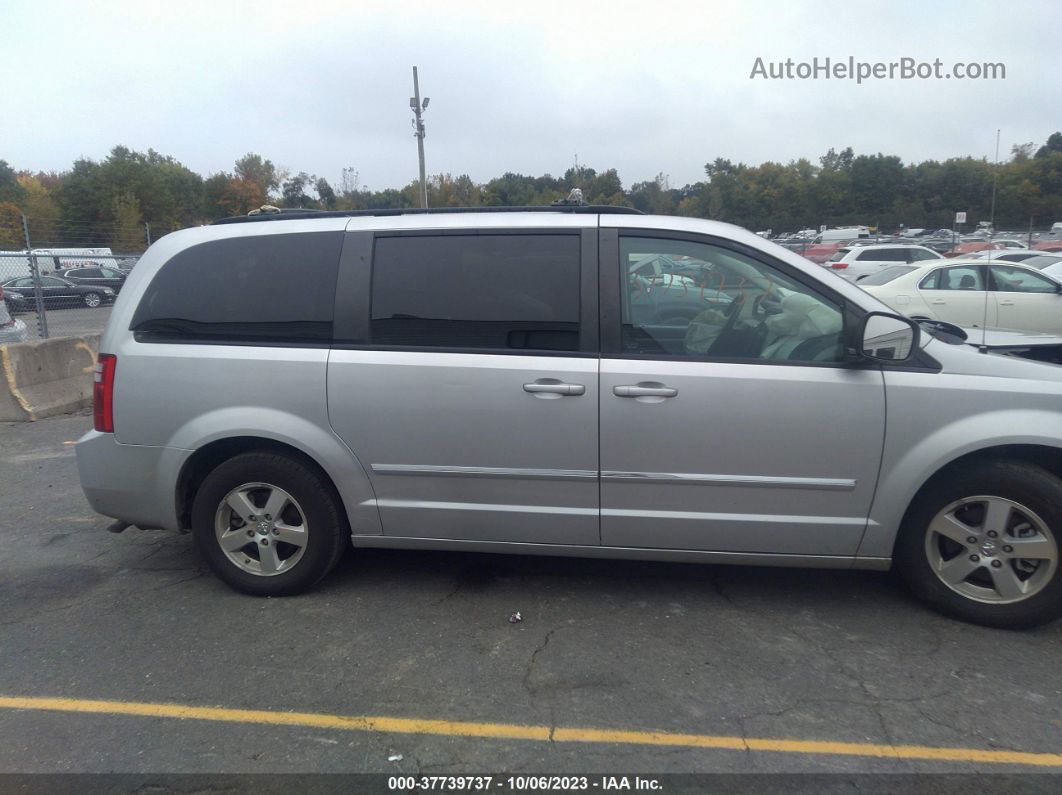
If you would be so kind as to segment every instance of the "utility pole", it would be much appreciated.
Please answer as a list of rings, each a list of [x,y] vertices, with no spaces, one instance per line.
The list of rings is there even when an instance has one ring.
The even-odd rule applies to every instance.
[[[410,97],[410,107],[415,116],[413,124],[415,130],[414,135],[418,139],[419,173],[422,208],[428,208],[424,147],[424,138],[426,134],[422,113],[427,109],[430,99],[426,97],[422,104],[420,96],[417,66],[413,66],[414,97]]]
[[[990,223],[993,235],[995,232],[994,215],[996,200],[996,192],[998,177],[999,143],[1000,143],[1000,130],[997,128],[997,137],[995,153],[995,159],[993,171],[993,180],[990,215]]]

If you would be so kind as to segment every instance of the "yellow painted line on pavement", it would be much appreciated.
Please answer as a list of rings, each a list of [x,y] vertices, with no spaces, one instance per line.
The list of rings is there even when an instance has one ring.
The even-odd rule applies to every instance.
[[[309,713],[234,709],[171,704],[79,699],[0,696],[0,708],[163,718],[400,734],[415,734],[554,742],[683,747],[721,750],[891,758],[895,759],[1026,765],[1053,768],[1062,767],[1062,754],[951,747],[754,738],[666,732],[545,726],[374,716],[349,716]]]

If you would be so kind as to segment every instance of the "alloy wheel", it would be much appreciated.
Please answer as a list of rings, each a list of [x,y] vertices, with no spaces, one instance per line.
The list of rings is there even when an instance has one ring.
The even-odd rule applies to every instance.
[[[218,543],[228,560],[241,570],[259,576],[274,576],[291,570],[303,558],[308,538],[308,528],[304,511],[289,493],[275,485],[264,483],[246,483],[230,491],[220,503],[215,516],[215,535]]]
[[[1020,503],[996,496],[972,496],[952,503],[939,512],[929,524],[925,539],[925,552],[931,569],[947,587],[965,597],[983,603],[1003,604],[1023,601],[1037,594],[1051,581],[1058,564],[1058,549],[1054,536],[1040,517]]]

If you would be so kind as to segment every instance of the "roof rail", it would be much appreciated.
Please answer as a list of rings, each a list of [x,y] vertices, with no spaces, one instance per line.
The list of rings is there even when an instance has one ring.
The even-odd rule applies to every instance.
[[[291,208],[275,210],[267,210],[255,215],[235,216],[214,220],[213,225],[224,224],[319,218],[380,216],[381,217],[407,215],[466,213],[495,213],[528,212],[584,214],[645,214],[634,208],[609,205],[565,204],[559,204],[548,206],[499,206],[444,208],[406,208],[346,211],[333,211]]]

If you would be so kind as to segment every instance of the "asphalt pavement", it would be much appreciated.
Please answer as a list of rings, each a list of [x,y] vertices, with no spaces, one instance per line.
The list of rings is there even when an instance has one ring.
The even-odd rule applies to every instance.
[[[45,312],[49,330],[49,337],[70,336],[79,336],[102,333],[112,310],[112,306],[101,306],[94,308],[77,306],[69,308],[47,308]],[[41,339],[36,312],[25,312],[15,315],[26,324],[29,342]]]
[[[1009,753],[1062,753],[1062,623],[1026,633],[987,629],[943,618],[916,604],[889,573],[797,570],[424,552],[351,551],[321,587],[299,598],[259,599],[234,593],[207,572],[189,537],[163,531],[105,532],[110,520],[92,513],[80,490],[72,443],[92,422],[83,414],[0,427],[0,772],[383,772],[388,773],[563,772],[1061,772],[1062,756],[1037,756],[1015,765]],[[972,749],[966,756],[926,759],[926,749]],[[361,721],[313,716],[376,716]]]

